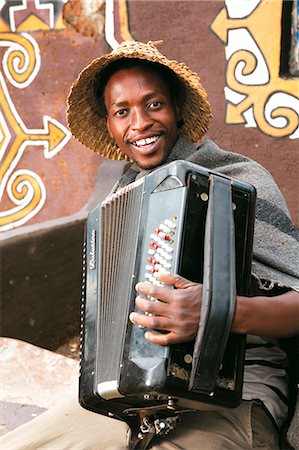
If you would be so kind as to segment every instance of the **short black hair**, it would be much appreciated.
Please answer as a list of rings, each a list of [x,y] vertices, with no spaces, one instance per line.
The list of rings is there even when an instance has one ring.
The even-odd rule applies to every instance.
[[[164,81],[168,87],[171,100],[180,104],[184,99],[185,88],[183,83],[177,75],[169,68],[161,64],[135,58],[121,58],[121,59],[111,62],[108,66],[104,68],[95,81],[95,94],[98,99],[99,108],[99,112],[102,117],[106,117],[107,113],[104,97],[104,93],[107,83],[114,74],[120,70],[133,68],[136,67],[145,67],[155,71]]]

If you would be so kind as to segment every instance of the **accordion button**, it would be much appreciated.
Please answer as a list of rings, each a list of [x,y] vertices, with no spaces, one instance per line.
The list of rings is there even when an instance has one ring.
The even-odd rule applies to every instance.
[[[184,357],[184,361],[188,364],[190,364],[192,362],[193,358],[191,354],[185,354]]]
[[[171,253],[173,252],[173,248],[169,246],[168,246],[165,248],[166,252]]]
[[[147,260],[148,262],[154,265],[158,264],[157,263],[157,260],[153,259],[155,258],[149,257]]]
[[[160,224],[160,229],[166,233],[168,233],[172,230],[164,224]]]
[[[168,219],[167,218],[164,222],[169,228],[174,229],[176,228],[176,224],[172,221]]]

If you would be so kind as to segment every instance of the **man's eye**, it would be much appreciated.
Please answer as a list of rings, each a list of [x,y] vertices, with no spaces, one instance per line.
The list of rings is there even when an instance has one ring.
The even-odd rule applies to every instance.
[[[122,116],[126,114],[127,110],[125,109],[121,109],[115,112],[116,117],[117,116]]]
[[[151,109],[155,109],[160,107],[161,106],[161,102],[157,101],[154,101],[152,102],[147,106]]]

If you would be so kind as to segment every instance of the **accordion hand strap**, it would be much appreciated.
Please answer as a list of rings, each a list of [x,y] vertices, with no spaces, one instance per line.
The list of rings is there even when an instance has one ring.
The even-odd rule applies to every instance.
[[[212,175],[210,180],[209,199],[206,222],[204,252],[203,290],[200,322],[194,348],[192,367],[189,385],[189,390],[193,390],[206,393],[212,396],[215,386],[217,375],[219,371],[234,315],[236,298],[235,275],[235,240],[231,181],[218,176]]]

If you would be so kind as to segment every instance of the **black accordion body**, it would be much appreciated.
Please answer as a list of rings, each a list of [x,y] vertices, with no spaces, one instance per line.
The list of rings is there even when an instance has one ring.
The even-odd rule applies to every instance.
[[[252,245],[255,210],[255,190],[252,185],[232,179],[186,161],[176,161],[159,168],[122,189],[107,199],[90,213],[87,221],[86,232],[83,285],[81,366],[80,370],[79,399],[82,407],[129,422],[135,412],[158,411],[164,407],[175,409],[190,407],[200,410],[200,404],[209,403],[233,407],[240,403],[242,392],[245,336],[231,334],[229,330],[233,315],[236,292],[241,295],[249,295]],[[167,346],[154,345],[144,338],[145,329],[132,324],[128,318],[130,313],[135,310],[136,284],[140,281],[157,282],[154,273],[157,269],[177,273],[190,280],[204,284],[203,304],[197,341]],[[222,304],[222,286],[229,285],[226,311]],[[220,263],[213,251],[220,252]],[[221,313],[226,317],[221,323]],[[227,278],[221,276],[227,271]]]

